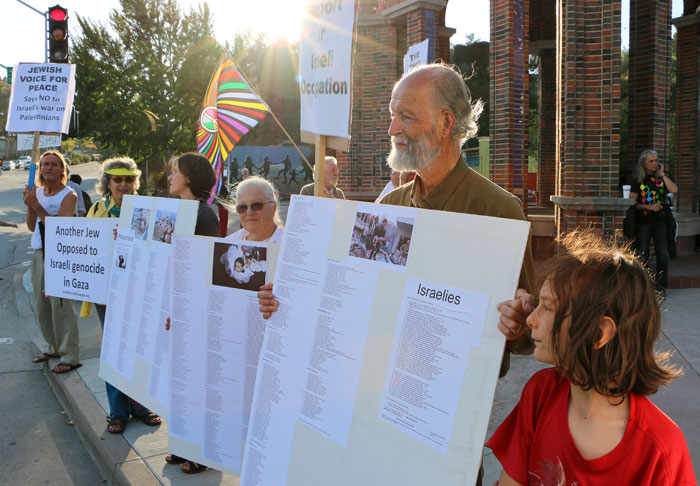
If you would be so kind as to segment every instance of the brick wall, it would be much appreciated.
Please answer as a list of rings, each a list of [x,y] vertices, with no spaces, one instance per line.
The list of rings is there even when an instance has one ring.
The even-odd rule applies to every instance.
[[[628,159],[627,164],[628,174],[633,174],[639,156],[645,149],[653,149],[658,152],[659,160],[668,163],[669,125],[666,121],[670,119],[670,69],[671,53],[670,34],[671,0],[630,0],[630,49],[629,64]]]
[[[700,161],[698,155],[700,148],[698,141],[699,133],[698,119],[699,115],[698,80],[700,73],[699,53],[700,49],[700,25],[696,24],[681,26],[677,24],[677,40],[676,117],[676,157],[673,175],[678,187],[677,203],[676,207],[677,211],[699,213],[698,203],[700,188]],[[700,3],[696,0],[684,0],[684,16],[695,18],[695,9]]]
[[[490,67],[490,179],[526,202],[527,186],[526,182],[528,155],[528,120],[529,116],[528,99],[529,80],[528,76],[529,30],[529,0],[491,0]]]
[[[557,66],[558,75],[557,98],[557,140],[558,144],[556,194],[566,197],[602,198],[618,196],[619,152],[621,6],[620,0],[569,0],[558,3],[558,45]],[[620,229],[622,221],[615,211],[602,213],[557,207],[555,217],[558,233],[568,232],[580,226],[588,226],[601,233],[613,233]]]

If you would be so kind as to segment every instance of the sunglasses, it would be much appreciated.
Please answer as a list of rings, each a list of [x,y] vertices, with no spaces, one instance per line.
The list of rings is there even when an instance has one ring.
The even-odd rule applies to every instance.
[[[121,184],[123,181],[127,183],[131,183],[135,182],[136,178],[135,176],[123,176],[125,177],[119,176],[112,176],[111,175],[110,180],[117,184]]]
[[[236,212],[239,214],[245,214],[249,208],[253,211],[259,211],[263,209],[264,205],[275,201],[268,201],[266,202],[255,202],[248,205],[244,205],[246,204],[236,206]]]

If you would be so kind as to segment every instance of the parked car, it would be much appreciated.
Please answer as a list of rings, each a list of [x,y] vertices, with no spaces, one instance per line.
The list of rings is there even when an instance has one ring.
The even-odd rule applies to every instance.
[[[31,157],[29,156],[20,156],[19,159],[22,165],[17,167],[20,168],[24,168],[25,170],[29,170],[29,167],[31,163]]]
[[[14,161],[10,160],[7,160],[2,162],[2,170],[6,171],[15,169],[16,166]]]

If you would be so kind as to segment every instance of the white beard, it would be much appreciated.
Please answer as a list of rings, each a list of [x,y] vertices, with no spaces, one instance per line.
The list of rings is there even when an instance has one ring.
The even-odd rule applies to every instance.
[[[387,162],[390,168],[399,172],[408,171],[419,171],[426,168],[432,164],[439,154],[441,148],[437,145],[432,145],[429,139],[429,135],[420,135],[412,140],[404,135],[392,137],[392,148],[387,158]],[[395,143],[401,143],[406,145],[405,149],[400,151],[396,149]]]

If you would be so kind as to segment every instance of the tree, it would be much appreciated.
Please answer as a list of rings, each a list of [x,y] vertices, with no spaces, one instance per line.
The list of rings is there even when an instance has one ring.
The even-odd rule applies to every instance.
[[[484,109],[478,121],[479,128],[478,132],[478,136],[489,136],[489,110],[490,88],[489,84],[490,76],[489,70],[490,66],[489,51],[489,43],[484,41],[476,41],[466,45],[454,45],[451,62],[459,67],[460,71],[465,75],[467,85],[471,93],[473,100],[481,99],[484,103]],[[472,139],[469,146],[478,146],[478,139]],[[470,40],[473,40],[473,33]],[[468,40],[471,36],[467,36]]]
[[[120,9],[111,10],[109,24],[114,35],[103,25],[78,16],[80,33],[73,42],[72,60],[76,65],[76,107],[81,113],[81,135],[91,137],[107,150],[133,157],[140,165],[146,164],[156,178],[162,179],[162,169],[170,155],[195,150],[195,131],[201,100],[222,50],[213,38],[211,13],[205,4],[183,16],[175,0],[120,0]]]

